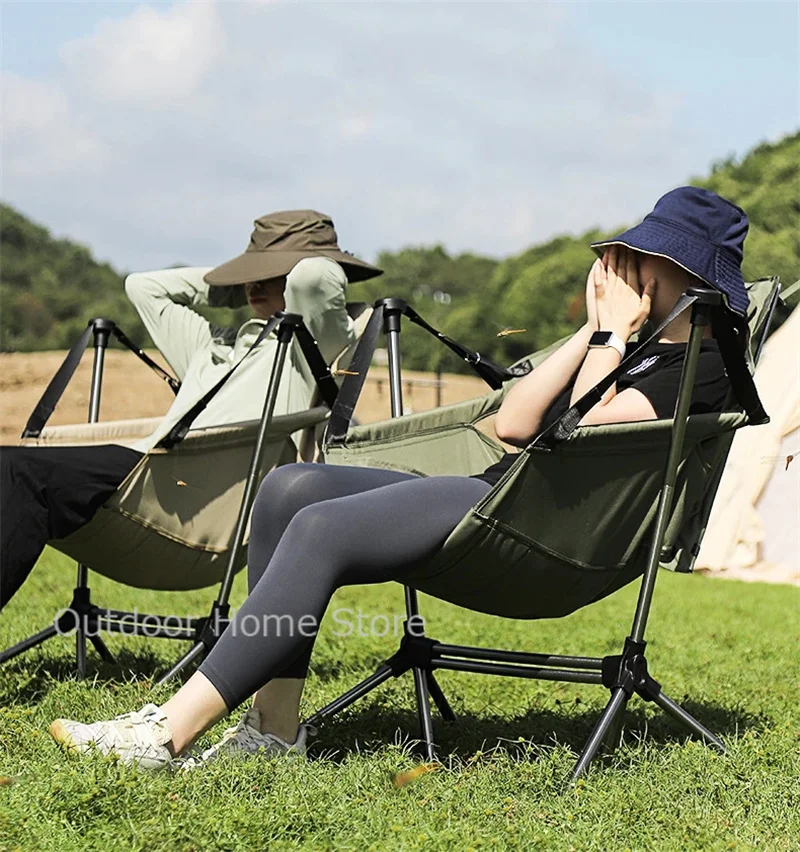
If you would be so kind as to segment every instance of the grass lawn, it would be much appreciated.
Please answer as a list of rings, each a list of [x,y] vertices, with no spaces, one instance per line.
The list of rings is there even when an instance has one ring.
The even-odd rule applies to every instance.
[[[394,680],[320,729],[307,761],[221,762],[195,773],[147,775],[101,757],[78,759],[60,753],[46,732],[53,717],[104,718],[165,698],[169,689],[153,689],[152,676],[173,661],[186,644],[111,636],[108,641],[120,665],[103,665],[91,651],[89,679],[78,683],[71,674],[73,643],[62,637],[3,666],[0,681],[0,775],[9,777],[0,788],[0,850],[286,850],[290,849],[797,850],[800,846],[800,740],[798,736],[798,643],[800,604],[797,589],[661,574],[648,631],[651,672],[667,691],[726,741],[728,753],[721,757],[694,741],[655,708],[635,698],[629,706],[624,744],[611,762],[593,768],[583,783],[565,792],[561,784],[608,696],[600,687],[440,673],[440,681],[460,719],[453,725],[435,719],[444,767],[396,790],[393,775],[414,766],[413,739],[417,732],[410,677]],[[630,625],[637,588],[630,587],[598,604],[561,621],[525,623],[480,616],[423,597],[429,635],[445,641],[571,654],[616,654]],[[365,675],[396,645],[392,636],[335,636],[331,620],[320,639],[306,696],[309,713]],[[3,647],[45,625],[50,613],[67,602],[75,574],[68,559],[48,550],[25,588],[0,617],[0,643]],[[182,595],[141,592],[93,576],[93,597],[104,606],[201,615],[210,599],[208,592]],[[373,614],[401,612],[401,588],[389,585],[339,592],[332,607]],[[234,604],[244,599],[244,576],[237,578]]]

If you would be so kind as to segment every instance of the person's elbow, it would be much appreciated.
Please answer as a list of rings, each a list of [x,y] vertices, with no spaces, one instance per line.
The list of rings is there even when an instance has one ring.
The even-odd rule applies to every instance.
[[[146,276],[141,273],[131,273],[124,279],[124,289],[127,296],[134,303],[137,298],[141,296],[142,292],[146,289]]]
[[[154,279],[152,273],[142,272],[130,273],[125,279],[124,284],[124,288],[126,295],[131,303],[137,307],[145,304],[153,299],[163,295],[163,290]]]
[[[322,306],[332,305],[341,302],[342,309],[344,307],[347,278],[342,268],[328,257],[308,257],[300,260],[289,273],[286,280],[285,295],[288,310],[293,307],[293,312],[303,313],[303,308],[313,307],[318,309]]]
[[[516,414],[501,407],[495,419],[494,428],[497,438],[504,443],[518,447],[526,447],[536,430],[530,422],[524,424]]]

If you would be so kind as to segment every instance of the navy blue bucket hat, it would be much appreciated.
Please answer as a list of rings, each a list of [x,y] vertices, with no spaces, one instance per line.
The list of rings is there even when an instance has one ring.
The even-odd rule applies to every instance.
[[[744,242],[749,226],[748,219],[743,210],[709,190],[685,185],[671,191],[659,199],[651,213],[638,225],[610,239],[594,243],[592,247],[601,257],[606,247],[615,244],[621,244],[644,253],[666,257],[724,294],[729,308],[739,315],[746,315],[749,302],[741,269]]]

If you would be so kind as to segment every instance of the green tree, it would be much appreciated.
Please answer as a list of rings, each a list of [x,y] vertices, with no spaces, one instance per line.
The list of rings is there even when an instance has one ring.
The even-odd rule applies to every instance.
[[[404,298],[440,330],[501,363],[509,363],[570,332],[584,317],[584,284],[593,256],[587,244],[606,235],[591,230],[579,236],[558,236],[501,261],[468,253],[450,256],[441,245],[409,247],[396,252],[381,252],[377,262],[386,272],[384,276],[350,286],[347,298],[370,302],[385,295]],[[3,351],[66,348],[93,315],[113,318],[137,343],[147,343],[147,336],[122,288],[123,275],[106,264],[97,263],[86,248],[66,240],[59,240],[9,206],[0,207],[0,304],[2,311],[0,346]],[[800,277],[800,132],[758,146],[738,161],[731,156],[712,165],[709,175],[689,181],[717,192],[747,210],[752,225],[745,244],[744,275],[749,279],[778,274],[787,285]],[[469,369],[422,330],[407,324],[401,341],[405,364],[412,369],[434,370],[441,359],[445,370]],[[244,320],[247,309],[235,312],[203,311],[217,324],[235,324]],[[518,334],[503,335],[504,330],[521,330]]]

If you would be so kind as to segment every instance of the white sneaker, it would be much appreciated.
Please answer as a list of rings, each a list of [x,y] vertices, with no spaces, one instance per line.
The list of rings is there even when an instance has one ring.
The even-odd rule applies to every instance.
[[[224,755],[239,759],[245,759],[255,756],[264,757],[269,759],[283,756],[300,757],[305,756],[308,736],[317,732],[309,725],[299,725],[296,742],[290,743],[271,733],[261,734],[260,729],[261,719],[259,711],[255,708],[250,708],[237,725],[226,730],[218,743],[202,752],[199,756],[186,758],[182,763],[181,769],[192,770],[204,764],[215,761]]]
[[[157,770],[167,768],[174,759],[166,745],[173,737],[165,716],[158,707],[148,703],[141,710],[121,715],[111,720],[87,724],[65,719],[57,719],[50,726],[49,730],[52,737],[65,749],[79,753],[88,753],[94,750],[106,755],[118,755],[123,763],[136,765],[144,769]]]

